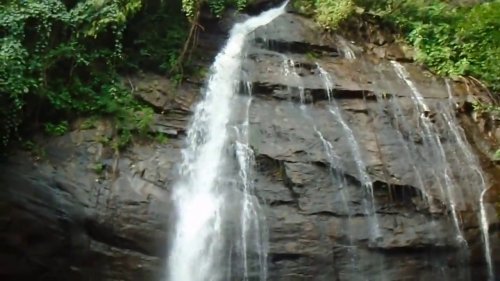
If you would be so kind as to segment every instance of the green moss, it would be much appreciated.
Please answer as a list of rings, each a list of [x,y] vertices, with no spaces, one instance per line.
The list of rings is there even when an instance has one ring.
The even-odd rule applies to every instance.
[[[320,58],[320,54],[316,52],[312,51],[310,51],[305,54],[308,60],[313,61],[315,61],[319,59]]]
[[[61,136],[65,134],[69,129],[69,125],[67,121],[60,121],[62,122],[54,123],[50,123],[52,122],[45,123],[44,128],[46,133],[51,136]]]
[[[493,156],[493,160],[496,161],[500,161],[500,148],[498,149],[497,149]]]
[[[104,171],[105,169],[105,165],[102,163],[95,163],[92,169],[97,175],[101,175]]]
[[[83,130],[87,130],[96,128],[97,124],[97,118],[94,116],[91,117],[83,121],[80,125],[80,129]]]

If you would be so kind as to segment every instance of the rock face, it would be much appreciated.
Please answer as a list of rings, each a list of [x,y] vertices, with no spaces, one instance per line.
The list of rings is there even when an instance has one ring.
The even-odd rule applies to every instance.
[[[52,141],[42,148],[46,154],[41,161],[33,163],[30,156],[22,153],[2,164],[1,187],[2,208],[1,219],[2,230],[1,235],[2,245],[0,275],[5,280],[153,280],[161,273],[165,244],[168,203],[165,191],[157,186],[163,186],[165,178],[170,172],[178,154],[169,157],[168,148],[151,146],[139,148],[127,157],[119,158],[116,177],[112,175],[113,157],[104,155],[102,145],[95,140],[102,135],[93,129],[81,132],[76,131],[68,135]],[[105,168],[100,175],[95,173],[100,167]],[[156,168],[141,171],[144,166]]]
[[[443,152],[452,158],[448,164],[458,182],[457,210],[467,247],[457,241],[457,232],[446,201],[448,197],[439,191],[440,181],[431,177],[440,166],[431,159],[421,132],[425,129],[418,114],[410,87],[397,73],[388,58],[408,62],[405,53],[393,50],[393,46],[376,46],[382,51],[375,51],[370,42],[353,44],[339,35],[324,34],[309,20],[293,14],[285,14],[269,25],[256,31],[248,50],[243,69],[245,81],[252,85],[253,99],[250,112],[251,142],[256,158],[255,184],[258,196],[266,207],[270,241],[269,262],[269,280],[431,280],[437,277],[456,280],[486,280],[486,268],[477,213],[478,200],[470,179],[476,176],[461,161],[459,144],[441,113],[448,109],[442,106],[449,103],[445,82],[411,63],[404,63],[408,76],[420,92],[429,108],[427,113]],[[0,165],[0,278],[7,280],[161,280],[167,256],[169,229],[174,219],[170,217],[170,190],[176,178],[176,166],[180,161],[183,136],[197,93],[196,87],[192,86],[172,95],[168,84],[162,77],[149,76],[130,80],[136,95],[156,108],[158,114],[151,131],[165,133],[170,137],[166,145],[137,141],[125,152],[118,154],[109,149],[103,140],[110,136],[109,125],[102,121],[93,129],[77,129],[68,135],[47,141],[35,150],[41,160],[34,161],[29,153],[19,152]],[[489,235],[494,262],[500,272],[500,255],[499,224],[493,207],[494,193],[499,190],[498,168],[481,161],[490,192],[485,203],[490,225]],[[374,191],[376,218],[380,235],[372,236],[373,216],[366,214],[366,178]],[[352,132],[351,139],[341,121],[332,114],[330,97],[335,99],[345,122]],[[466,84],[451,83],[452,92],[459,97],[467,97]],[[318,65],[330,74],[333,84],[330,96]],[[366,175],[360,171],[352,141],[356,144]],[[329,154],[319,134],[334,148],[335,157]],[[199,40],[202,47],[214,36],[209,34]],[[480,132],[472,132],[471,140],[481,138]],[[249,97],[242,95],[235,98],[235,103]],[[236,109],[234,123],[240,118]]]

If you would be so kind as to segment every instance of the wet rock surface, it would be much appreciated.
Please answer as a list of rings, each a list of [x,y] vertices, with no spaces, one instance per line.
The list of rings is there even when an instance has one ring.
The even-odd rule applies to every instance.
[[[426,155],[425,139],[420,138],[423,128],[409,87],[397,74],[387,56],[373,54],[373,46],[355,44],[337,35],[324,35],[312,22],[297,15],[286,14],[270,25],[256,31],[243,65],[244,80],[253,87],[250,114],[250,143],[255,153],[255,186],[259,200],[265,205],[269,232],[269,280],[427,280],[452,277],[456,280],[487,280],[478,218],[476,214],[478,201],[467,182],[470,171],[462,167],[458,156],[448,164],[462,183],[457,185],[463,194],[457,204],[468,248],[457,242],[455,228],[437,181],[429,177],[436,164],[418,155]],[[172,220],[170,191],[176,179],[176,168],[180,161],[184,135],[198,91],[195,84],[176,90],[162,77],[149,75],[127,79],[137,97],[155,107],[156,116],[151,132],[163,132],[170,137],[166,144],[136,141],[126,152],[116,153],[100,140],[111,133],[105,121],[95,129],[77,130],[63,137],[39,142],[44,155],[36,162],[28,152],[18,152],[0,165],[0,279],[8,280],[162,280]],[[449,102],[445,82],[411,63],[404,63],[410,78],[420,91],[430,109],[430,115],[444,151],[452,155],[459,153],[456,143],[439,114]],[[331,113],[330,99],[335,99],[345,121],[351,129],[374,191],[376,217],[380,234],[373,235],[373,216],[366,215],[366,188],[353,154],[352,143],[341,123]],[[490,237],[495,265],[500,269],[500,225],[491,198],[486,205],[490,222]],[[485,163],[487,185],[498,191],[498,168]],[[330,98],[317,65],[330,73],[333,84]],[[452,83],[453,93],[459,97],[469,95],[463,83]],[[334,147],[335,157],[328,155],[318,132]],[[219,44],[210,36],[200,37],[200,46]],[[392,46],[377,53],[392,53],[395,60],[399,58]],[[243,94],[235,97],[235,104],[249,96]],[[473,132],[472,140],[481,138],[480,132]],[[266,1],[255,1],[255,5],[265,5]],[[351,51],[357,58],[347,58]],[[385,48],[383,42],[375,48]]]
[[[168,219],[168,191],[164,187],[179,154],[171,145],[162,147],[151,146],[132,149],[127,156],[108,157],[100,152],[102,145],[92,139],[79,143],[70,138],[91,133],[84,130],[53,140],[42,148],[47,154],[37,162],[33,162],[30,156],[21,152],[2,165],[0,196],[2,200],[1,224],[2,228],[1,237],[2,250],[0,254],[1,263],[0,274],[3,280],[153,280],[162,274]],[[114,163],[119,163],[113,172]]]

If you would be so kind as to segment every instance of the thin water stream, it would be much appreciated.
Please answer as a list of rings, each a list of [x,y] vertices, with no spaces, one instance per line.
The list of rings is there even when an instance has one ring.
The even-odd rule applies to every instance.
[[[457,235],[457,241],[467,247],[467,242],[464,236],[457,210],[457,201],[455,193],[459,188],[457,187],[449,166],[447,158],[441,141],[439,135],[435,133],[431,120],[429,117],[431,112],[422,95],[413,82],[409,77],[409,75],[403,65],[395,61],[391,61],[398,76],[407,84],[411,91],[411,99],[414,101],[416,110],[419,114],[419,119],[424,129],[422,132],[424,141],[428,143],[428,147],[432,152],[432,157],[436,162],[436,173],[434,177],[438,179],[442,198],[446,199],[451,212]]]
[[[333,97],[332,99],[332,92],[333,82],[329,74],[318,64],[317,67],[324,82],[324,84],[328,97],[329,105],[329,111],[339,123],[342,127],[345,135],[347,137],[351,152],[359,174],[359,180],[365,188],[368,195],[364,200],[365,211],[367,216],[369,216],[371,221],[370,225],[371,229],[370,239],[375,241],[381,237],[380,228],[376,212],[376,206],[372,180],[367,171],[367,168],[361,154],[361,151],[355,136],[352,130],[345,120],[337,103]]]

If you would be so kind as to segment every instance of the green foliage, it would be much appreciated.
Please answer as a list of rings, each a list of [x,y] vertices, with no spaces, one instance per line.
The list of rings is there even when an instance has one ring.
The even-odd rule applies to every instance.
[[[83,121],[80,125],[80,129],[83,130],[87,130],[96,128],[97,120],[98,119],[94,116],[92,117],[87,119]]]
[[[182,10],[189,18],[193,19],[196,15],[200,8],[202,4],[207,4],[211,12],[219,18],[227,7],[234,7],[238,9],[238,10],[242,10],[247,4],[247,0],[182,0]]]
[[[186,35],[188,27],[186,18],[181,12],[181,1],[145,0],[86,0],[82,1],[61,0],[26,1],[7,1],[0,10],[0,118],[2,122],[0,129],[0,147],[7,145],[12,138],[18,135],[18,129],[24,122],[44,125],[46,133],[59,136],[68,130],[68,121],[53,124],[52,120],[68,120],[77,115],[110,116],[116,121],[119,132],[124,134],[120,141],[120,147],[131,141],[131,131],[144,131],[152,117],[152,111],[138,103],[119,82],[119,72],[143,68],[166,72],[175,64]]]
[[[300,13],[306,15],[314,15],[316,6],[316,1],[314,0],[296,0],[292,2],[292,4],[295,10],[296,10]]]
[[[297,11],[304,14],[314,16],[316,21],[326,29],[334,29],[354,12],[356,6],[369,13],[377,16],[386,23],[400,29],[409,43],[416,48],[416,59],[424,64],[437,73],[442,75],[459,76],[471,76],[481,79],[491,88],[496,91],[500,90],[500,19],[500,0],[486,1],[482,3],[473,5],[457,5],[450,1],[434,0],[296,0],[292,3]]]
[[[327,29],[336,29],[340,23],[349,17],[354,11],[355,6],[353,0],[297,0],[293,2],[293,7],[303,14],[314,15],[316,21],[322,26]]]
[[[316,0],[316,19],[319,24],[328,29],[334,29],[344,20],[349,17],[354,10],[354,4],[352,0]]]
[[[168,136],[166,134],[159,132],[161,133],[157,133],[154,138],[155,142],[159,143],[160,144],[167,144],[169,140]]]
[[[177,63],[179,55],[188,36],[189,24],[186,17],[181,11],[181,2],[172,1],[168,3],[160,0],[151,1],[147,1],[140,13],[129,22],[126,32],[127,37],[133,39],[124,47],[125,59],[128,68],[138,68],[142,70],[147,70],[165,73],[170,72]]]
[[[492,104],[486,103],[482,103],[478,101],[476,101],[472,104],[475,112],[482,113],[487,113],[493,116],[500,117],[500,106]]]
[[[154,120],[154,112],[152,108],[147,107],[143,107],[138,110],[134,112],[133,119],[131,120],[132,122],[132,128],[135,128],[140,134],[145,135],[146,135],[150,128],[150,127]]]
[[[38,118],[42,109],[44,114],[43,118],[49,118],[54,114],[69,116],[80,113],[108,113],[121,106],[118,95],[111,90],[116,86],[116,66],[122,55],[122,37],[128,18],[138,11],[141,6],[141,0],[92,0],[82,1],[72,5],[70,1],[52,0],[32,1],[11,1],[4,5],[0,11],[0,108],[2,144],[6,145],[10,138],[16,135],[18,126],[27,118]],[[45,129],[50,133],[60,134],[63,130],[63,126],[47,123]]]
[[[56,120],[68,120],[78,115],[112,117],[117,125],[116,131],[121,135],[115,144],[118,149],[131,142],[133,132],[145,133],[152,119],[152,110],[135,101],[130,92],[119,83],[119,73],[135,71],[139,69],[171,74],[173,79],[180,82],[182,74],[170,72],[178,67],[178,61],[186,41],[191,24],[196,24],[194,17],[203,5],[208,6],[215,15],[220,16],[225,9],[230,6],[241,9],[247,4],[246,0],[81,0],[27,0],[23,1],[4,1],[0,10],[0,118],[2,122],[0,129],[0,147],[6,146],[11,139],[17,136],[23,122],[31,124],[43,124],[46,132],[53,135],[59,135],[66,131],[69,123],[52,123]]]
[[[44,127],[45,131],[48,135],[55,136],[61,136],[65,134],[68,130],[69,129],[69,125],[67,121],[62,121],[58,123],[50,123],[52,122],[45,123]]]
[[[320,58],[320,54],[314,51],[310,51],[305,54],[308,60],[312,61],[316,61]]]
[[[33,141],[29,140],[25,141],[24,141],[21,146],[23,150],[30,151],[34,149],[36,145]]]
[[[500,161],[500,149],[497,149],[493,156],[494,161]]]
[[[104,174],[103,173],[105,169],[105,165],[103,163],[99,162],[96,163],[95,162],[92,168],[93,171],[98,175]]]
[[[405,0],[365,1],[357,1],[358,5],[381,17],[384,21],[400,28],[406,36],[407,41],[413,45],[417,51],[416,59],[426,65],[438,74],[455,76],[462,75],[467,75],[482,79],[490,87],[495,90],[500,90],[500,32],[500,1],[496,0],[470,6],[460,6],[437,0]]]

